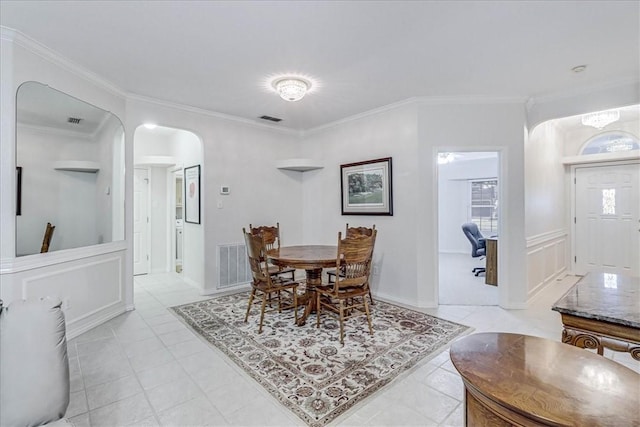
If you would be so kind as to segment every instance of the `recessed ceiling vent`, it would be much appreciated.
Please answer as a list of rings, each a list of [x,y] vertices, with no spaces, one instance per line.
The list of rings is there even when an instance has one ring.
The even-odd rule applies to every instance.
[[[265,115],[258,117],[261,119],[274,122],[278,122],[282,121],[282,119]]]
[[[69,117],[67,121],[72,124],[80,124],[81,118]]]

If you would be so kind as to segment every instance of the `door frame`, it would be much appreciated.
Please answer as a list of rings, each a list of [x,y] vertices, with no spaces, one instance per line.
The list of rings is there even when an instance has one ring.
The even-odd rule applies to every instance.
[[[506,189],[508,185],[503,178],[507,176],[507,167],[505,160],[507,157],[507,147],[501,146],[466,146],[462,147],[458,146],[434,146],[432,150],[433,178],[433,206],[435,206],[435,220],[432,225],[433,245],[432,247],[436,258],[432,276],[435,284],[434,294],[436,307],[440,305],[439,300],[440,286],[439,255],[439,225],[440,221],[439,214],[439,205],[440,201],[439,186],[438,152],[496,152],[498,157],[497,166],[498,194],[498,222],[497,227],[499,236],[502,232],[508,210]],[[503,254],[506,254],[505,245],[498,244],[498,260],[497,265],[498,277],[506,277],[506,267]],[[503,278],[503,286],[498,285],[498,300],[494,306],[502,307],[507,300],[508,290]]]
[[[177,254],[176,245],[177,244],[176,237],[176,220],[175,216],[176,208],[176,198],[175,187],[177,175],[178,173],[182,174],[183,182],[183,193],[184,189],[183,165],[177,165],[167,169],[168,175],[168,193],[169,224],[168,224],[170,240],[168,249],[169,255],[169,271],[176,274],[176,258]],[[183,259],[184,257],[184,202],[183,204]],[[182,265],[184,265],[184,258],[182,261]]]
[[[134,166],[133,192],[135,197],[135,169],[145,170],[147,174],[147,178],[146,202],[147,210],[146,233],[146,246],[147,250],[146,269],[146,273],[140,273],[143,274],[150,274],[151,258],[151,235],[150,231],[151,215],[151,190],[150,192],[151,184],[151,169],[147,166]],[[135,260],[135,253],[134,258]],[[135,271],[134,274],[135,277]]]
[[[570,186],[571,190],[570,201],[570,217],[569,217],[571,237],[571,249],[570,258],[571,274],[575,275],[577,270],[577,261],[576,224],[576,188],[577,184],[576,173],[576,169],[600,167],[607,167],[634,164],[640,165],[640,160],[634,159],[630,159],[628,160],[594,161],[593,162],[587,161],[571,164],[570,175]]]

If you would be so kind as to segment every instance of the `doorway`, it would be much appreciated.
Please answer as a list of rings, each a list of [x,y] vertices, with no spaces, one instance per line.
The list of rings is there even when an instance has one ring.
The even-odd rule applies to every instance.
[[[626,163],[574,166],[574,258],[573,256],[575,274],[582,275],[594,270],[617,274],[624,273],[634,276],[640,275],[640,164],[638,162]]]
[[[134,180],[134,194],[142,193],[143,189],[148,193],[146,206],[147,212],[146,218],[141,218],[139,223],[142,227],[146,219],[147,234],[146,247],[142,242],[134,246],[134,259],[142,261],[148,257],[146,270],[135,271],[137,275],[148,273],[147,277],[137,276],[137,283],[154,284],[177,278],[187,286],[192,286],[200,290],[204,289],[204,221],[197,224],[184,221],[183,195],[184,191],[183,171],[185,167],[200,165],[204,172],[202,142],[198,136],[188,131],[160,126],[138,126],[134,136],[134,167],[146,170],[148,175]],[[144,204],[136,202],[136,206]]]
[[[473,269],[486,268],[486,255],[472,256],[472,245],[462,229],[462,224],[473,223],[484,237],[497,237],[499,228],[499,159],[498,152],[492,151],[464,152],[449,152],[441,151],[437,154],[438,158],[438,292],[439,305],[497,305],[499,301],[499,292],[497,286],[487,284],[486,272],[475,273]]]

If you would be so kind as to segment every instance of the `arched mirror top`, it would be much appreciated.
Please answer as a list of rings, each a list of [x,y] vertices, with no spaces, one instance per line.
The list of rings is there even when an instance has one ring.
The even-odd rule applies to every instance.
[[[124,128],[119,118],[113,114],[41,83],[30,81],[19,86],[16,97],[16,172],[17,176],[16,201],[16,256],[29,255],[43,252],[90,246],[124,239]]]

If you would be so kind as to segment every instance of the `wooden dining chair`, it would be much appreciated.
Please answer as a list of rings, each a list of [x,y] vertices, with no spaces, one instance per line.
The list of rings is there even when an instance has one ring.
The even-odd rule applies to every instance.
[[[265,253],[272,250],[279,250],[281,243],[279,228],[279,222],[274,226],[260,226],[254,227],[249,223],[249,229],[251,234],[261,236],[264,240],[266,249]],[[291,281],[295,280],[295,268],[284,268],[267,263],[266,256],[263,256],[262,262],[266,264],[269,270],[269,273],[273,276],[280,276],[291,275]]]
[[[44,253],[48,252],[53,233],[55,229],[55,226],[48,222],[45,231],[42,244],[40,253]]]
[[[254,299],[258,293],[262,294],[260,318],[258,333],[262,332],[264,316],[268,300],[270,301],[272,296],[277,297],[277,311],[281,313],[283,309],[293,308],[294,314],[294,322],[297,323],[297,291],[298,283],[294,281],[289,281],[282,277],[275,277],[270,274],[266,265],[263,261],[264,254],[266,246],[262,236],[253,234],[247,231],[243,228],[248,257],[252,274],[252,288],[244,321],[247,322]],[[283,292],[288,295],[289,300],[288,304],[283,305],[282,296]]]
[[[363,227],[349,227],[348,222],[346,225],[346,238],[350,238],[362,236],[371,236],[376,229],[374,224],[371,228]],[[328,282],[331,283],[335,282],[335,278],[337,274],[337,271],[340,271],[340,275],[344,274],[341,268],[341,270],[331,269],[326,271]],[[376,304],[375,303],[371,294],[371,290],[369,287],[369,298],[372,305]]]
[[[344,270],[344,274],[337,275],[335,282],[316,287],[316,297],[317,313],[316,326],[320,327],[320,318],[323,311],[327,311],[338,316],[340,325],[340,342],[344,345],[344,321],[349,318],[364,314],[367,318],[370,334],[373,335],[373,331],[367,295],[369,290],[369,278],[376,233],[374,229],[371,236],[361,236],[357,238],[342,238],[342,233],[338,233],[338,245],[336,263],[336,268]]]

